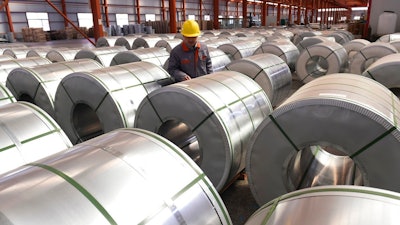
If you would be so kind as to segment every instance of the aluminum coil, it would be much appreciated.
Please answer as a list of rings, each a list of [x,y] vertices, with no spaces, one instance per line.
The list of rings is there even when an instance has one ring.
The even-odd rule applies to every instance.
[[[160,67],[148,62],[137,62],[133,63],[125,64],[89,71],[84,71],[70,74],[62,79],[55,95],[56,100],[55,105],[57,121],[68,136],[72,143],[78,143],[118,128],[133,127],[136,110],[142,100],[151,92],[161,87],[160,82],[171,79],[169,74]]]
[[[0,54],[1,56],[4,52],[4,50],[12,48],[26,48],[28,47],[24,44],[20,43],[1,43],[0,46]]]
[[[218,50],[219,49],[226,53],[232,61],[234,60],[241,59],[247,57],[252,56],[257,49],[261,46],[262,42],[257,40],[252,40],[254,41],[242,41],[236,42],[229,44],[225,44],[218,46]]]
[[[345,34],[340,32],[337,32],[335,31],[328,34],[323,35],[326,37],[333,37],[336,43],[338,43],[342,45],[343,45],[348,42],[352,40]]]
[[[0,83],[0,106],[11,103],[16,102],[16,100],[15,98],[6,86]]]
[[[155,47],[165,48],[169,54],[173,48],[182,43],[182,40],[180,39],[168,39],[166,40],[159,40],[155,45]]]
[[[234,43],[230,40],[225,38],[217,38],[219,39],[214,39],[207,41],[204,42],[206,43],[208,47],[211,47],[218,48],[218,46],[225,44],[227,44]]]
[[[94,70],[103,67],[97,62],[90,59],[80,59],[71,61],[54,63],[45,65],[41,65],[33,67],[25,67],[17,68],[11,71],[7,79],[6,84],[17,100],[27,101],[35,104],[48,113],[51,117],[55,118],[54,104],[56,91],[59,84],[62,79],[69,74],[74,72]]]
[[[110,66],[118,65],[128,63],[143,61],[149,62],[162,67],[169,58],[170,54],[169,53],[166,49],[157,47],[152,47],[154,48],[146,48],[130,50],[122,52],[120,52],[116,54],[111,62]]]
[[[350,63],[349,67],[350,71],[349,72],[351,73],[360,75],[361,74],[374,62],[378,59],[388,55],[398,53],[398,52],[395,47],[393,47],[390,43],[380,42],[374,42],[360,49],[360,51],[355,55]]]
[[[300,54],[300,53],[298,49],[292,42],[286,41],[278,41],[274,42],[265,42],[258,48],[256,50],[253,55],[265,53],[269,53],[275,55],[279,57],[288,65],[292,72],[293,71],[295,70],[295,65]]]
[[[213,72],[216,72],[224,70],[226,65],[228,65],[231,61],[231,60],[226,53],[219,49],[218,48],[208,47],[208,49],[210,56],[212,64]]]
[[[332,37],[317,36],[313,37],[307,37],[305,38],[296,45],[300,53],[304,50],[313,45],[321,43],[327,41],[335,42],[335,39]]]
[[[78,52],[75,56],[75,59],[84,59],[86,58],[95,60],[104,66],[110,66],[111,63],[115,55],[119,53],[127,50],[125,47],[121,46],[116,46],[112,47],[104,47],[92,49],[83,49]]]
[[[400,40],[397,40],[389,42],[393,47],[395,47],[398,52],[400,52]]]
[[[0,106],[0,144],[0,173],[4,173],[28,163],[41,159],[71,147],[73,146],[65,134],[60,128],[57,123],[42,110],[29,102],[14,102]]]
[[[194,225],[215,224],[232,224],[230,217],[223,202],[209,180],[200,169],[173,144],[159,136],[147,131],[136,129],[120,129],[73,147],[66,152],[57,154],[47,159],[28,164],[0,178],[0,202],[9,202],[0,206],[0,220],[4,224],[41,224],[45,225],[90,224],[169,224],[173,225],[188,224]]]
[[[156,43],[162,39],[161,37],[157,37],[151,36],[153,37],[142,37],[138,38],[134,41],[132,45],[132,49],[145,48],[155,47]]]
[[[295,35],[294,33],[288,30],[280,29],[276,29],[273,34],[275,36],[280,36],[286,38],[290,40],[294,39]],[[313,32],[317,35],[320,33],[317,32]]]
[[[250,141],[249,150],[246,160],[246,170],[249,180],[249,185],[254,196],[259,205],[263,205],[269,201],[288,192],[307,187],[327,185],[350,185],[367,186],[400,192],[400,180],[396,178],[400,167],[399,160],[400,134],[397,124],[399,117],[400,101],[386,88],[377,82],[365,77],[351,74],[331,74],[314,80],[306,84],[299,89],[269,115],[256,130]]]
[[[287,98],[290,92],[292,84],[292,75],[290,70],[287,64],[279,57],[273,54],[268,53],[264,53],[247,57],[246,58],[233,61],[225,67],[226,69],[239,72],[246,75],[252,79],[260,85],[267,95],[272,105],[272,106],[276,106],[280,103]]]
[[[317,31],[301,31],[303,32],[299,32],[295,34],[294,34],[293,38],[293,42],[296,46],[297,45],[306,37],[311,37],[318,36],[322,35],[322,33]]]
[[[120,36],[107,36],[103,37],[100,37],[96,42],[96,47],[111,47],[115,46],[115,43],[118,38],[120,38]]]
[[[10,48],[6,49],[3,51],[3,55],[8,55],[16,59],[21,59],[26,58],[27,53],[33,48]]]
[[[74,60],[77,53],[81,50],[83,50],[80,48],[70,48],[66,49],[53,49],[49,51],[46,55],[46,58],[50,60],[52,62],[59,62],[70,61]]]
[[[133,42],[139,37],[141,36],[121,36],[123,37],[119,37],[115,42],[115,46],[124,46],[126,49],[131,50],[132,48]]]
[[[290,193],[282,196],[264,205],[251,216],[244,225],[267,225],[290,224],[319,225],[323,224],[328,225],[346,224],[357,225],[374,225],[379,224],[396,225],[400,219],[398,211],[400,210],[400,197],[399,193],[374,188],[349,186],[328,186],[320,187],[310,188]]]
[[[14,59],[12,56],[8,55],[0,55],[0,62],[5,61],[6,61]]]
[[[39,49],[34,48],[28,51],[26,55],[27,59],[29,57],[41,57],[46,58],[48,52],[52,50],[58,49],[63,50],[68,49],[66,48],[52,48],[48,47],[50,48],[37,48]]]
[[[371,44],[371,42],[367,40],[363,39],[353,39],[355,40],[351,40],[351,41],[344,44],[343,45],[343,46],[346,50],[348,54],[350,60],[351,59],[356,55],[354,54],[356,54],[364,47],[370,44]]]
[[[305,83],[309,82],[314,79],[328,74],[343,72],[348,59],[347,53],[343,46],[339,44],[334,42],[326,41],[308,47],[307,50],[302,51],[296,63],[296,72],[302,82]]]
[[[382,84],[386,87],[390,89],[400,89],[400,77],[397,75],[400,70],[400,53],[396,54],[391,54],[383,57],[379,59],[366,69],[361,75],[368,77],[377,81]],[[392,90],[397,94],[395,90]]]
[[[21,67],[30,67],[40,65],[50,64],[52,62],[48,60],[48,59],[40,57],[31,57],[27,58],[19,59],[14,59],[5,61],[1,61],[0,66],[0,84],[6,85],[6,81],[9,74],[13,69]]]
[[[248,77],[235,71],[222,71],[164,87],[149,94],[138,107],[135,119],[134,127],[146,129],[159,134],[170,140],[185,151],[202,169],[219,191],[244,168],[244,157],[247,150],[246,146],[249,139],[255,129],[272,110],[268,97],[258,84]]]
[[[392,41],[400,40],[400,33],[395,33],[391,34],[387,34],[380,37],[377,41],[377,42],[381,42],[390,43]]]

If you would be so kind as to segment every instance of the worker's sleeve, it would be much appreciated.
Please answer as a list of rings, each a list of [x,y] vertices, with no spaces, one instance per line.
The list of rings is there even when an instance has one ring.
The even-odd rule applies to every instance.
[[[168,73],[177,81],[183,81],[185,76],[188,75],[180,69],[180,60],[176,51],[173,49],[170,54],[168,65]]]

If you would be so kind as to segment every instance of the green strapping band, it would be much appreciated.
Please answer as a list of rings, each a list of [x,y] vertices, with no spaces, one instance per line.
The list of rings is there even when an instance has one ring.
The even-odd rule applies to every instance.
[[[397,127],[397,123],[396,114],[397,116],[396,110],[397,112],[395,105],[395,99],[397,99],[397,96],[394,95],[392,91],[391,95],[392,105],[392,113],[393,117],[394,127]]]
[[[393,131],[397,129],[396,127],[393,127],[391,128],[379,136],[356,152],[349,157],[352,159],[360,154],[366,150],[371,146],[379,141],[389,134]]]
[[[269,117],[271,120],[277,127],[289,142],[293,147],[296,151],[300,151],[294,143],[284,131],[283,129],[278,123],[272,115],[270,113]]]
[[[82,186],[70,177],[62,172],[54,168],[47,165],[36,163],[29,163],[31,164],[26,164],[28,165],[42,168],[55,174],[62,178],[73,186],[91,202],[100,212],[107,220],[110,224],[117,225],[115,221],[102,205]]]
[[[279,197],[275,199],[272,205],[271,205],[269,210],[267,214],[261,224],[264,225],[266,225],[268,221],[274,212],[279,203],[281,199],[281,197]]]

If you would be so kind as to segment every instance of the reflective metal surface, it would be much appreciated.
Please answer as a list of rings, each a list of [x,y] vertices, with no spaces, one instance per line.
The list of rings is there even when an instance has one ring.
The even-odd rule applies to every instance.
[[[399,193],[374,188],[349,186],[325,186],[327,187],[309,188],[284,195],[264,205],[247,220],[246,225],[277,225],[284,224],[307,225],[336,225],[340,224],[363,225],[374,225],[378,224],[393,225],[397,225],[400,219],[399,211],[400,209],[400,197]]]
[[[61,50],[65,50],[68,48],[60,48],[62,47],[56,48],[49,48],[51,47],[45,48],[35,48],[31,47],[33,48],[27,52],[26,57],[26,58],[31,57],[41,57],[46,58],[47,55],[49,51],[53,50],[57,50],[57,49]]]
[[[0,106],[10,103],[15,102],[17,101],[13,95],[6,86],[0,83]]]
[[[254,55],[258,54],[267,53],[273,54],[279,57],[288,65],[292,72],[293,71],[295,70],[295,65],[300,53],[298,49],[292,42],[288,41],[275,41],[273,42],[264,42],[254,53]]]
[[[253,55],[253,54],[260,45],[261,47],[262,42],[258,40],[255,40],[251,41],[241,41],[228,44],[224,44],[217,47],[224,52],[229,56],[232,61],[238,59],[240,59]]]
[[[400,181],[397,177],[397,173],[400,169],[399,159],[400,133],[398,128],[400,101],[386,88],[377,82],[365,77],[351,74],[332,74],[314,80],[306,84],[299,89],[277,108],[262,123],[257,129],[251,139],[246,161],[246,172],[248,176],[251,190],[257,202],[261,205],[291,190],[296,186],[301,187],[319,185],[348,184],[347,180],[354,179],[354,184],[374,187],[400,192]],[[324,150],[330,153],[314,158],[307,156],[307,152],[296,155],[301,150],[311,146],[328,146]],[[321,159],[340,158],[329,162],[324,166]],[[309,165],[309,162],[314,163],[308,170],[295,165]],[[354,162],[353,166],[342,156],[347,156]],[[298,173],[302,174],[302,181],[294,179]],[[352,171],[358,171],[353,178],[348,176]],[[290,163],[297,158],[303,162],[297,163]]]
[[[139,37],[141,36],[135,35],[133,36],[123,36],[118,38],[115,42],[115,46],[123,46],[127,48],[125,49],[131,50],[132,48],[133,42]]]
[[[352,61],[350,63],[349,68],[349,72],[355,74],[361,75],[370,65],[378,59],[388,55],[398,53],[397,49],[389,43],[381,42],[376,42],[369,44],[360,49],[360,51],[354,56]]]
[[[156,43],[162,39],[161,37],[157,37],[151,36],[153,37],[140,37],[134,40],[134,41],[132,45],[132,49],[143,48],[148,48],[155,47]]]
[[[14,59],[5,61],[1,61],[0,66],[0,83],[4,85],[6,85],[7,78],[9,74],[13,69],[21,67],[33,67],[33,66],[49,64],[52,62],[48,60],[48,59],[40,57],[31,57],[27,58],[19,59]]]
[[[93,69],[103,68],[99,63],[91,59],[80,59],[76,60],[54,63],[32,67],[23,67],[12,70],[9,74],[6,84],[17,100],[27,101],[33,103],[41,108],[54,118],[55,118],[54,105],[56,90],[61,80],[66,76],[74,72],[95,70]]]
[[[180,39],[167,39],[163,40],[159,40],[155,45],[155,47],[165,48],[167,51],[168,52],[170,53],[173,48],[182,43],[182,40]]]
[[[83,49],[79,48],[76,48],[60,49],[56,48],[58,49],[53,49],[48,52],[46,56],[46,58],[50,60],[52,62],[57,62],[70,61],[74,60],[77,53],[81,50]]]
[[[287,64],[279,57],[275,55],[267,53],[250,56],[242,59],[235,60],[226,66],[226,69],[239,72],[245,74],[258,83],[267,95],[272,105],[272,106],[276,106],[288,97],[289,93],[291,89],[292,79],[292,75],[290,70]]]
[[[4,173],[30,162],[32,162],[46,157],[73,146],[65,134],[54,120],[38,107],[30,103],[20,101],[18,102],[10,103],[0,106],[0,173]]]
[[[98,38],[98,40],[96,42],[96,47],[112,47],[114,46],[116,41],[120,36],[105,36]]]
[[[29,47],[25,47],[27,48],[9,48],[4,50],[3,53],[4,55],[8,55],[14,57],[12,58],[19,59],[26,58],[26,54],[32,49]]]
[[[306,50],[301,51],[300,55],[296,63],[296,72],[299,77],[303,83],[307,83],[316,78],[326,75],[336,73],[343,72],[348,59],[347,53],[343,46],[337,43],[329,41],[325,41],[320,43],[309,46]]]
[[[232,224],[230,218],[223,202],[209,180],[199,168],[178,148],[167,140],[153,133],[138,129],[121,129],[113,131],[81,144],[75,146],[64,152],[22,167],[0,178],[0,201],[1,221],[6,221],[10,224],[46,224],[50,225],[85,224],[168,224],[175,225],[188,224],[193,225],[216,224]]]
[[[379,59],[367,68],[362,74],[362,75],[373,79],[382,84],[386,87],[390,89],[400,89],[400,79],[397,75],[400,70],[400,53],[396,54],[391,54],[383,57]]]
[[[75,56],[75,59],[86,59],[84,58],[92,59],[97,61],[102,65],[106,67],[110,66],[111,63],[114,56],[120,52],[127,51],[126,47],[120,46],[114,46],[112,47],[91,48],[89,48],[80,50]]]
[[[20,43],[2,43],[0,46],[0,55],[4,55],[3,54],[6,49],[19,48],[26,48],[28,47],[24,44]]]
[[[137,110],[134,127],[141,128],[157,133],[161,133],[167,137],[177,137],[179,143],[194,143],[199,146],[188,146],[196,151],[201,156],[199,165],[218,190],[222,189],[227,183],[244,168],[244,157],[246,153],[248,140],[258,125],[272,110],[268,97],[257,83],[245,75],[234,71],[221,71],[187,81],[174,84],[153,91],[142,101]],[[178,124],[183,122],[183,126],[170,126],[167,124]],[[185,136],[187,140],[180,138]]]
[[[311,37],[318,36],[322,35],[322,33],[318,31],[300,31],[295,34],[294,34],[293,38],[293,42],[296,46],[297,45],[303,40],[307,37]]]
[[[224,70],[226,65],[228,65],[231,61],[231,60],[226,53],[219,49],[218,48],[208,47],[209,52],[211,59],[213,71],[216,72]]]
[[[136,111],[141,101],[151,92],[161,87],[158,82],[170,79],[170,75],[160,67],[148,62],[135,62],[89,71],[84,71],[70,74],[62,79],[55,94],[55,113],[58,122],[70,139],[73,144],[78,143],[118,128],[133,127]]]
[[[321,43],[326,41],[330,41],[334,42],[335,40],[335,39],[331,37],[317,36],[312,36],[314,37],[309,37],[305,38],[296,45],[300,53],[304,50],[313,45]]]
[[[163,66],[168,59],[169,57],[169,52],[164,48],[157,47],[154,47],[150,48],[145,48],[130,50],[122,52],[117,53],[113,58],[111,62],[110,66],[123,64],[128,63],[143,61],[149,62],[154,64],[158,66]]]

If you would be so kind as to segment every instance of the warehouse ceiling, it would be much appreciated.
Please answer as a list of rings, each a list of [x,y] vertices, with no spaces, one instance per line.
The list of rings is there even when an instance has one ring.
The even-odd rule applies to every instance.
[[[366,7],[368,4],[369,0],[322,0],[322,2],[327,3],[325,2],[329,3],[330,7],[342,7],[346,8],[357,7]],[[301,3],[302,4],[307,4],[308,7],[312,7],[313,1],[315,5],[316,4],[318,3],[318,0],[264,0],[264,2],[270,2],[286,4],[291,5],[298,5],[300,1]],[[227,0],[229,1],[238,2],[242,2],[242,0]],[[249,3],[252,0],[248,0]]]

